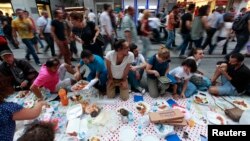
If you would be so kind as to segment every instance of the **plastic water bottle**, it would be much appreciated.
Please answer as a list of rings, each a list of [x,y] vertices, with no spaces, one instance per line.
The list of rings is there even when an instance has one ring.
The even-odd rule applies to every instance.
[[[141,141],[143,133],[142,125],[140,124],[139,123],[137,134],[137,141]]]
[[[132,112],[129,112],[128,119],[129,123],[133,123],[134,119]]]

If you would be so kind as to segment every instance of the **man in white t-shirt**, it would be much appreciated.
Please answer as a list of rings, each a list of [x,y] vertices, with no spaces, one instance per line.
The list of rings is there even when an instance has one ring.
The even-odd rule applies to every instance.
[[[47,51],[50,46],[51,51],[51,55],[54,56],[56,56],[55,51],[54,45],[54,41],[51,35],[51,20],[48,16],[48,12],[46,11],[42,11],[41,15],[43,15],[37,19],[37,24],[39,28],[39,34],[40,38],[45,40],[47,42],[47,46],[44,51],[44,52],[48,52]]]
[[[101,32],[100,32],[102,36],[103,34],[104,40],[105,38],[105,43],[103,49],[104,52],[106,48],[109,43],[111,43],[112,39],[113,28],[112,27],[111,19],[109,15],[109,13],[110,13],[112,9],[111,5],[105,4],[104,5],[104,10],[100,16],[100,22],[101,28],[100,26]]]
[[[92,9],[90,9],[90,11],[88,15],[88,20],[95,23],[96,21],[96,16]]]
[[[133,53],[129,52],[129,45],[127,41],[123,39],[121,39],[116,42],[114,46],[114,50],[110,51],[107,53],[105,58],[108,72],[108,76],[107,93],[108,98],[114,98],[115,96],[115,88],[118,87],[119,87],[120,91],[120,95],[121,99],[125,101],[129,98],[129,94],[128,81],[127,79],[131,64],[134,60],[134,56]]]

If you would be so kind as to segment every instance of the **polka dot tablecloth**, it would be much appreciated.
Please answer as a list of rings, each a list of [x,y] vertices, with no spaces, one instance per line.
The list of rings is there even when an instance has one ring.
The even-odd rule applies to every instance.
[[[130,94],[130,96],[129,100],[125,101],[126,102],[120,100],[118,97],[114,104],[110,105],[103,105],[104,109],[111,110],[115,110],[120,107],[126,107],[129,111],[133,112],[134,122],[126,124],[123,124],[121,120],[119,121],[119,125],[117,129],[113,132],[109,131],[101,136],[102,140],[105,141],[118,141],[119,139],[119,129],[124,126],[130,126],[136,133],[137,134],[139,122],[138,120],[143,116],[137,111],[135,107],[135,103],[133,98],[134,94]],[[174,129],[177,134],[182,141],[199,141],[200,139],[200,135],[208,136],[207,135],[207,125],[203,125],[195,124],[195,126],[193,127],[186,126],[184,127],[175,127]],[[149,127],[143,128],[143,135],[141,136],[148,135],[154,135],[158,137],[161,141],[164,141],[165,139],[158,136],[154,128],[154,124],[150,123]],[[171,98],[171,96],[167,96],[161,97],[154,99],[150,97],[147,94],[143,96],[144,102],[145,102],[152,106],[156,100],[167,100]],[[181,99],[176,101],[180,106],[185,107],[187,106],[187,99]],[[188,138],[184,139],[183,136],[184,131],[188,133]],[[195,113],[194,106],[191,106],[191,114]]]
[[[119,116],[118,115],[119,121],[117,125],[112,127],[112,126],[107,129],[103,130],[101,130],[105,128],[101,128],[95,131],[100,136],[102,141],[119,141],[119,131],[123,126],[127,126],[131,127],[134,131],[137,136],[138,127],[139,125],[139,121],[142,116],[136,109],[134,99],[134,95],[141,95],[139,94],[131,93],[130,96],[129,100],[125,101],[123,101],[118,97],[114,99],[112,104],[102,104],[103,110],[109,111],[113,111],[113,113],[120,107],[124,107],[128,109],[129,111],[133,113],[133,122],[128,122],[130,123],[124,124],[121,120]],[[176,133],[182,141],[200,141],[200,135],[208,136],[207,135],[207,125],[205,124],[199,124],[197,123],[192,127],[187,126],[183,127],[175,127],[174,129]],[[189,109],[192,116],[196,116],[200,118],[204,115],[203,111],[204,111],[204,106],[203,108],[198,106],[194,103],[192,99],[180,99],[176,101],[178,105],[183,107]],[[160,140],[161,141],[165,141],[165,139],[159,136],[155,130],[154,128],[154,124],[150,123],[148,127],[144,128],[142,128],[142,137],[146,135],[153,135],[159,138]],[[144,94],[146,95],[143,95],[144,102],[148,103],[151,107],[156,101],[161,100],[167,101],[168,99],[172,98],[171,95],[166,95],[166,96],[153,99],[148,94]],[[64,141],[68,140],[69,134],[68,136],[65,132],[67,120],[64,117],[65,121],[63,122],[64,126],[61,130],[56,136],[57,136],[56,140]],[[67,111],[67,107],[63,107],[59,106],[58,109],[58,113],[53,114],[55,115],[60,114],[60,116],[65,116],[65,112]],[[188,133],[188,138],[183,138],[184,131]],[[69,137],[72,138],[69,140],[78,140],[75,138]],[[17,134],[21,136],[21,133]],[[138,139],[136,137],[135,141]],[[209,108],[210,107],[205,107],[205,108]],[[110,129],[113,128],[112,130]]]

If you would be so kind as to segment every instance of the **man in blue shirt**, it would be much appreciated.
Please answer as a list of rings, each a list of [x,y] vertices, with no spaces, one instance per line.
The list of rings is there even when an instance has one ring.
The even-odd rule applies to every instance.
[[[100,90],[101,92],[105,92],[106,90],[107,74],[107,70],[104,61],[100,56],[92,54],[89,50],[83,50],[81,54],[81,58],[82,58],[77,67],[77,71],[75,75],[76,80],[78,80],[82,79],[85,72],[82,74],[81,75],[80,69],[84,64],[88,66],[90,70],[90,72],[86,79],[88,80],[86,81],[91,81],[91,80],[96,78],[100,80],[99,81],[97,85],[96,84],[96,88]]]

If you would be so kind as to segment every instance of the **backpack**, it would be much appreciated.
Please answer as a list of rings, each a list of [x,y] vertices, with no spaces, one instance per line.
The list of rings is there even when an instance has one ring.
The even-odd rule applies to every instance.
[[[247,22],[249,15],[250,17],[250,12],[247,12],[247,13],[236,18],[233,24],[232,29],[234,31],[237,33],[241,33],[240,32],[245,30],[247,27],[248,22]]]

